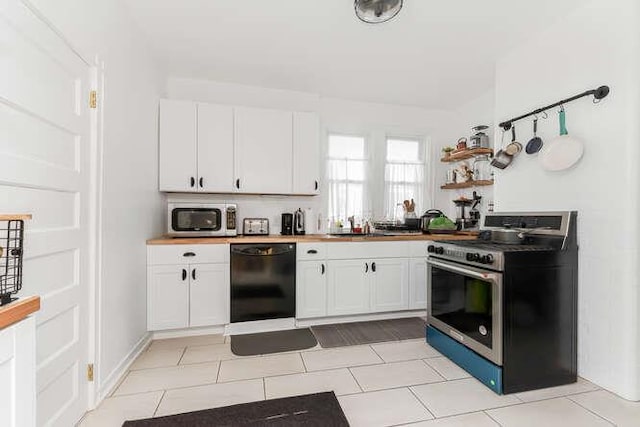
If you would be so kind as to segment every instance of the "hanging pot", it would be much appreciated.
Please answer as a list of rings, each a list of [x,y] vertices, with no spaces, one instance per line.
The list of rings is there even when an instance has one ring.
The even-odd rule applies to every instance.
[[[537,136],[537,126],[538,120],[536,117],[533,122],[533,137],[527,144],[525,150],[527,154],[534,154],[540,151],[543,145],[543,142],[541,138]]]
[[[582,141],[569,135],[566,126],[566,121],[564,107],[559,113],[559,121],[560,135],[551,140],[542,150],[540,160],[543,168],[549,171],[559,171],[568,169],[577,163],[581,158],[584,152],[584,147]]]

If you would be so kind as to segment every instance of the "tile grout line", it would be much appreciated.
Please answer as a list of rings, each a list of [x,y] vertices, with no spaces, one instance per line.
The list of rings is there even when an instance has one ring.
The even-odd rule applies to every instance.
[[[483,410],[482,413],[486,415],[488,417],[499,426],[504,426],[494,418],[487,412],[489,410]]]
[[[609,423],[614,426],[617,425],[613,421],[608,419],[596,412],[571,399],[569,396],[564,396],[564,398],[582,408],[593,414],[604,421]]]
[[[222,366],[222,361],[218,361],[218,365],[217,370],[216,379],[215,383],[219,383],[219,379]]]
[[[183,359],[185,354],[189,347],[187,345],[183,350],[177,364],[177,366],[180,366],[181,364],[182,359]]]
[[[364,389],[357,379],[354,374],[351,370],[352,368],[350,367],[346,369],[351,375],[358,386],[360,388],[361,392],[365,392]]]
[[[449,381],[449,379],[447,378],[434,367],[427,363],[425,359],[420,359],[426,366],[436,373],[439,377],[443,379],[443,381]]]
[[[266,386],[266,381],[265,377],[262,378],[263,390],[263,400],[265,400],[267,399]]]
[[[411,387],[413,386],[409,386],[407,387],[406,387],[409,391],[414,397],[425,409],[433,418],[434,419],[438,418],[435,415],[427,406],[416,394]]]
[[[165,396],[166,392],[166,390],[163,390],[163,392],[160,399],[159,398],[158,404],[157,404],[155,409],[152,415],[152,418],[155,417],[162,402]]]
[[[304,360],[304,357],[302,356],[302,352],[298,352],[299,355],[302,361],[303,366],[306,374],[307,373],[309,372],[307,368],[306,364]]]

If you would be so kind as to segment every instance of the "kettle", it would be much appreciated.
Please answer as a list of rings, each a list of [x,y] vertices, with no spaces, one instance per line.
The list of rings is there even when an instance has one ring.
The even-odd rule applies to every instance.
[[[428,234],[429,232],[429,225],[432,219],[434,219],[442,216],[445,214],[441,211],[436,209],[430,209],[425,212],[421,217],[420,227],[423,233]]]
[[[293,233],[296,235],[304,235],[305,233],[305,213],[299,208],[294,214],[294,218]]]

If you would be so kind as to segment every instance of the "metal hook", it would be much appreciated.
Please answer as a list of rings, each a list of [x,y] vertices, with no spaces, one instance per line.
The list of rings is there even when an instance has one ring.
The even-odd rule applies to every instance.
[[[564,105],[562,104],[560,104],[560,108],[559,112],[564,112],[565,110]]]
[[[546,120],[547,118],[548,120],[548,115],[546,111],[543,111],[542,114],[542,118]]]
[[[598,98],[594,97],[592,101],[594,103],[592,104],[597,104],[601,102],[602,98]]]

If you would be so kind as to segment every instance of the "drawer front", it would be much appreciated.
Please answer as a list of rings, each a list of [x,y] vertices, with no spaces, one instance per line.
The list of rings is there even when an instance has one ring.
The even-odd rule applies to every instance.
[[[409,257],[409,242],[405,241],[396,241],[392,242],[359,242],[327,243],[327,259],[359,259],[382,258],[402,258]]]
[[[176,245],[147,245],[147,265],[189,264],[218,263],[227,263],[230,259],[230,244],[215,244],[185,245],[180,244]]]
[[[428,255],[427,248],[428,246],[433,244],[433,241],[429,241],[425,240],[426,241],[414,241],[410,242],[410,256],[414,258],[419,257],[425,257]]]
[[[296,249],[297,259],[298,261],[307,260],[323,260],[326,258],[327,248],[327,243],[298,243]]]

